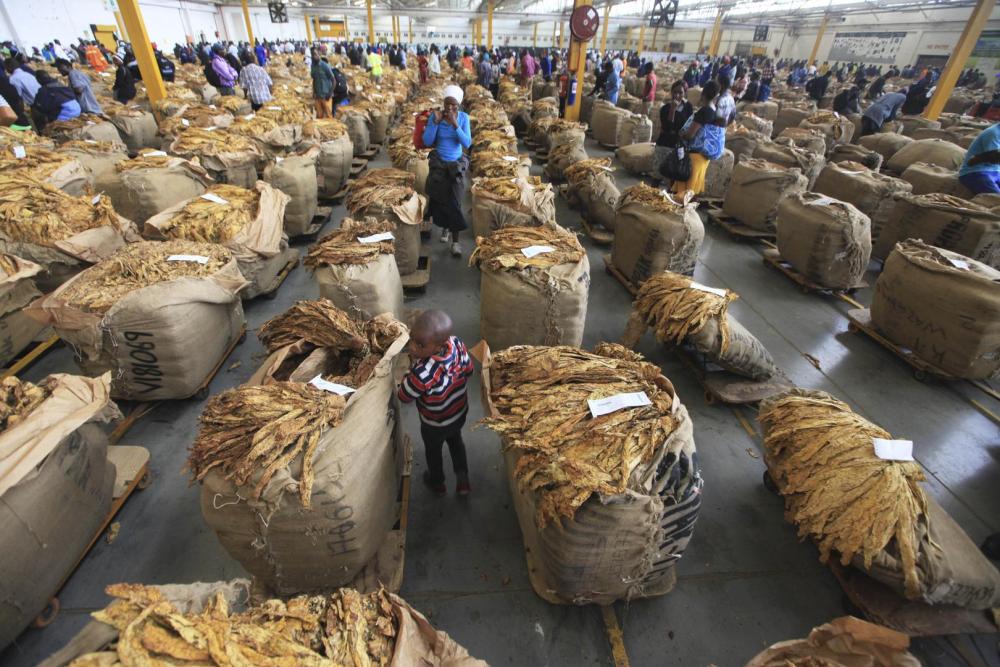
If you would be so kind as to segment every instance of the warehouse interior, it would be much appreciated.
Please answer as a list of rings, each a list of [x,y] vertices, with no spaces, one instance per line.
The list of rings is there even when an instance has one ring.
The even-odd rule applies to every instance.
[[[111,36],[107,62],[77,59],[105,111],[0,133],[0,295],[0,362],[7,405],[0,441],[0,495],[9,555],[0,580],[0,665],[435,665],[1000,666],[1000,577],[996,557],[1000,512],[1000,203],[961,176],[1000,114],[1000,15],[995,0],[677,0],[289,0],[285,3],[177,0],[0,0],[0,40],[7,56]],[[510,345],[571,346],[613,374],[632,367],[644,401],[617,408],[645,415],[602,436],[622,449],[643,441],[651,412],[674,429],[641,454],[629,451],[591,487],[598,461],[572,465],[562,439],[601,418],[591,400],[565,406],[557,433],[537,438],[517,396],[579,382],[521,360]],[[459,496],[449,454],[444,456],[445,495],[428,486],[421,411],[396,399],[396,385],[410,368],[421,312],[445,311],[474,360],[463,432],[472,492]],[[715,80],[720,68],[772,73],[771,95],[738,101],[721,158],[712,158],[696,193],[664,183],[658,143],[672,89],[694,62]],[[442,243],[425,124],[444,128],[454,95],[472,125],[460,244]],[[325,444],[280,461],[273,481],[260,482],[262,462],[243,481],[200,467],[211,415],[247,442],[269,432],[283,448],[303,432]],[[264,46],[271,100],[253,105],[241,78],[228,94],[177,52],[244,44]],[[372,378],[361,382],[326,358],[358,353],[297,334],[278,347],[267,330],[304,302],[320,299],[344,316],[326,321],[332,340],[361,336]],[[257,202],[225,243],[171,234],[170,219],[207,202],[235,207],[245,197]],[[344,585],[379,597],[392,631],[324,601],[321,613],[284,605],[298,593],[329,597]],[[218,399],[281,384],[309,398],[276,437],[269,404],[241,412]],[[864,88],[877,78],[888,95],[913,89],[925,76],[931,83],[919,113],[894,112],[870,132]],[[170,383],[138,330],[158,326],[177,340],[175,374],[198,376],[182,396],[158,396]],[[320,57],[347,76],[348,98],[326,119],[313,83]],[[493,265],[487,259],[510,230],[573,255],[574,284],[541,270],[554,248],[520,241]],[[19,235],[45,216],[66,220],[82,207],[111,216],[67,240],[56,221],[31,240]],[[792,255],[794,203],[863,234],[794,227],[805,261]],[[134,99],[118,105],[117,51],[127,43],[141,76]],[[384,312],[408,326],[409,355],[364,330]],[[179,278],[130,274],[129,255],[195,265]],[[763,380],[732,367],[725,350],[744,341],[770,371]],[[90,488],[110,449],[139,458],[124,482],[120,459],[104,493]],[[522,69],[527,50],[561,56],[566,80]],[[566,487],[587,492],[545,527],[539,507]],[[658,279],[689,301],[658,301],[659,321],[641,305]],[[334,538],[346,532],[379,552],[356,566]],[[648,486],[682,453],[686,467],[671,494]],[[832,113],[836,93],[849,90],[864,75],[858,113]],[[11,258],[33,267],[31,290],[15,296]],[[482,53],[517,64],[482,86]],[[107,589],[121,583],[164,588],[164,602]],[[897,341],[877,319],[891,307],[913,337]],[[310,451],[318,465],[312,507],[300,503]],[[603,354],[599,345],[620,342],[652,365]],[[347,47],[383,47],[377,75],[365,53],[349,63]],[[98,468],[73,469],[79,447],[102,454]],[[826,72],[846,74],[814,98],[809,83]],[[8,332],[16,316],[36,327],[26,342]],[[698,111],[709,78],[682,91]],[[712,322],[713,352],[694,342],[706,319]],[[131,615],[116,628],[105,610],[113,600]],[[410,227],[421,229],[411,258],[400,251]],[[57,72],[43,54],[24,60],[32,70]],[[440,73],[425,70],[430,45],[440,47]],[[274,252],[253,254],[262,241],[267,214]],[[683,494],[694,515],[666,518]],[[533,487],[520,466],[544,458]],[[27,412],[28,385],[49,388]],[[647,393],[668,396],[669,411],[651,408]],[[671,342],[661,332],[680,321],[687,333]],[[211,596],[224,589],[231,609],[220,613]],[[251,274],[265,258],[274,283]],[[393,308],[358,305],[370,292]],[[373,248],[375,259],[332,261]],[[46,491],[53,468],[69,482]],[[901,444],[904,454],[883,454],[882,442]],[[501,197],[499,180],[514,184],[515,197]],[[610,72],[622,83],[608,102]],[[516,366],[534,382],[513,383]],[[822,282],[849,270],[849,283]],[[316,407],[340,405],[335,420]],[[307,188],[291,173],[305,165]],[[144,400],[134,381],[156,390]],[[359,237],[387,229],[390,239]],[[250,167],[233,156],[252,151]]]

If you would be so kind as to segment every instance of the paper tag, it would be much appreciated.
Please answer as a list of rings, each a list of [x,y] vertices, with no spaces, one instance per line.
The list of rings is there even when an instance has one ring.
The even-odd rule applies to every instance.
[[[965,270],[969,270],[970,266],[968,262],[964,260],[953,259],[951,258],[947,258],[949,262],[953,266],[958,269]]]
[[[105,77],[110,77],[110,74],[106,72],[102,72],[101,71],[100,76]]]
[[[206,193],[201,195],[201,198],[218,204],[228,204],[229,202],[225,199],[213,193]]]
[[[717,288],[710,287],[699,283],[692,281],[689,286],[692,289],[708,293],[714,294],[723,298],[726,294],[726,290]]]
[[[95,124],[93,121],[88,121],[90,120],[86,121],[86,125],[91,126]]]
[[[18,159],[22,159],[26,157],[26,148],[22,145],[16,145],[12,147],[14,156]]]
[[[190,126],[190,122],[186,119],[182,118],[181,120],[181,124],[185,127],[186,127]]]
[[[141,154],[141,157],[154,157],[167,156],[167,152],[160,150],[156,151],[152,151],[145,153]]]
[[[211,104],[210,103],[209,108],[214,109],[218,108],[215,106],[217,105]]]
[[[209,131],[210,132],[215,130],[216,128],[216,126],[209,126],[204,128],[205,131]]]
[[[385,232],[363,237],[357,237],[357,240],[361,243],[370,244],[394,239],[394,235],[390,232]]]
[[[555,252],[555,248],[548,246],[537,245],[524,248],[521,249],[522,254],[529,259],[541,254]]]
[[[96,205],[100,202],[101,198],[101,194],[97,194],[91,199],[91,203],[92,205]]]
[[[515,156],[504,155],[506,156],[502,156],[502,159],[506,161],[514,162],[518,162],[519,158]]]
[[[94,145],[98,144],[98,141],[90,139],[86,139],[85,142],[89,144],[94,144]]]
[[[832,204],[836,202],[832,197],[822,196],[808,201],[805,203],[812,205],[828,205]]]
[[[266,108],[270,110],[281,111],[281,107],[277,106],[269,106]]]
[[[279,164],[284,161],[285,158],[280,156],[276,156],[275,159],[276,164]]]
[[[897,440],[876,438],[872,438],[875,454],[878,458],[891,461],[914,461],[912,454],[913,444],[912,440]]]
[[[382,89],[381,85],[375,85],[376,89],[380,90]]]
[[[342,396],[355,392],[356,390],[347,386],[324,380],[321,375],[318,375],[309,382],[309,384],[321,390],[336,394]]]
[[[243,116],[243,119],[246,120],[251,120],[255,118],[255,114],[253,113]]]
[[[167,261],[174,261],[195,262],[201,264],[207,264],[209,259],[207,256],[193,255],[180,254],[178,255],[172,255],[167,257]]]
[[[651,405],[651,402],[645,392],[633,392],[631,393],[624,393],[600,399],[588,400],[588,404],[593,418],[594,418],[626,408]]]

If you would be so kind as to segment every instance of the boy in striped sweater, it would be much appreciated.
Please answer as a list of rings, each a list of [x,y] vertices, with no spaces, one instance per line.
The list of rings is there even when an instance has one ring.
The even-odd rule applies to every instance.
[[[447,442],[457,482],[456,493],[460,496],[467,496],[471,491],[462,429],[468,412],[466,380],[473,374],[473,366],[465,344],[456,336],[451,335],[452,321],[447,314],[439,310],[424,311],[416,320],[410,334],[409,351],[413,364],[399,386],[398,397],[404,403],[416,401],[421,422],[421,435],[424,442],[428,469],[424,472],[423,481],[435,494],[442,496],[447,493],[442,456],[443,443]]]

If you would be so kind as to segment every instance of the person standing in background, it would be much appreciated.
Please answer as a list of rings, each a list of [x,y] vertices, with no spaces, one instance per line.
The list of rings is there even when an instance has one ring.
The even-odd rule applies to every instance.
[[[262,66],[257,64],[253,55],[248,52],[244,54],[244,65],[240,73],[238,81],[251,105],[254,112],[258,111],[264,104],[272,99],[272,89],[273,83],[268,73]]]
[[[380,54],[376,50],[368,47],[367,62],[372,80],[378,85],[380,84],[383,71],[382,59]],[[326,69],[330,69],[328,65]]]
[[[268,57],[267,50],[264,45],[257,41],[254,50],[256,58],[257,64],[261,67],[265,67],[268,61]]]
[[[643,67],[645,71],[645,82],[643,92],[641,98],[641,113],[648,117],[652,105],[655,101],[656,90],[657,86],[657,78],[654,71],[654,67],[652,62],[647,62]]]
[[[328,63],[319,55],[318,51],[314,48],[311,53],[312,59],[311,72],[314,102],[317,118],[333,118],[331,102],[335,80],[332,70]]]
[[[691,177],[685,182],[676,181],[673,185],[673,193],[682,197],[689,191],[696,195],[704,191],[706,171],[711,160],[718,159],[723,153],[725,141],[725,126],[720,117],[721,111],[715,106],[715,100],[718,94],[719,86],[715,81],[709,81],[702,90],[701,107],[688,120],[679,133],[680,138],[688,142],[691,165]]]
[[[81,113],[90,114],[102,114],[102,109],[93,92],[89,78],[81,72],[75,69],[70,61],[60,58],[56,63],[56,68],[60,74],[67,77],[69,86],[74,93],[80,106]]]
[[[224,50],[220,45],[213,49],[213,56],[211,62],[211,68],[217,77],[219,84],[218,88],[221,95],[226,96],[230,96],[235,94],[234,88],[238,74],[236,70],[228,63],[224,56]]]
[[[428,77],[429,65],[427,57],[422,50],[418,50],[418,62],[419,80],[421,84],[427,83]]]
[[[659,180],[661,176],[661,168],[672,150],[675,150],[681,141],[680,132],[694,112],[693,107],[686,97],[686,88],[683,80],[674,82],[670,91],[670,100],[660,107],[660,133],[655,142],[654,153],[655,162],[654,179]]]
[[[432,45],[431,48],[428,63],[429,72],[433,75],[441,75],[441,68],[439,50],[436,45]]]
[[[430,212],[433,223],[442,228],[441,242],[446,243],[450,242],[452,255],[459,257],[462,253],[458,235],[468,227],[462,209],[469,169],[469,161],[463,150],[471,147],[472,141],[469,116],[459,109],[464,96],[462,89],[455,85],[448,85],[443,91],[444,103],[442,108],[433,112],[428,119],[422,138],[424,145],[434,147],[428,157],[429,169],[425,188],[430,204]]]
[[[617,104],[620,85],[620,78],[616,70],[613,62],[611,61],[605,63],[604,98],[613,104]]]
[[[126,65],[121,57],[114,55],[113,62],[116,66],[116,70],[115,79],[112,90],[114,99],[120,103],[126,104],[134,98],[136,94],[135,80],[130,70]]]

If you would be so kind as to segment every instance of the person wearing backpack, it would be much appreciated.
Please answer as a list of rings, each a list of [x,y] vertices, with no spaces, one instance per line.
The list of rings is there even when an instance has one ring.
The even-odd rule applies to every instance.
[[[719,93],[719,84],[715,81],[710,81],[702,88],[701,99],[701,106],[695,114],[688,119],[680,132],[680,138],[688,142],[688,153],[691,163],[691,175],[687,181],[675,181],[672,189],[675,195],[683,196],[689,191],[696,195],[704,191],[706,173],[710,161],[721,157],[725,145],[726,119],[719,117],[716,107],[716,98]]]
[[[337,107],[341,105],[344,101],[348,99],[349,93],[348,83],[346,77],[340,69],[336,67],[331,67],[334,80],[334,84],[332,100],[333,114],[335,116]]]

